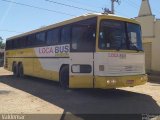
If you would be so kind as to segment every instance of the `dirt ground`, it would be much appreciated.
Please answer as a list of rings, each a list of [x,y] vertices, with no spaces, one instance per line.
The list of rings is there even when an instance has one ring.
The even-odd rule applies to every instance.
[[[58,83],[42,79],[30,77],[26,77],[22,79],[16,78],[12,76],[12,73],[7,71],[0,67],[0,113],[4,113],[11,114],[9,113],[21,114],[19,113],[28,114],[60,114],[64,113],[79,114],[140,114],[144,113],[151,114],[160,114],[160,82],[155,82],[153,80],[144,85],[139,86],[130,88],[125,88],[113,90],[89,89],[80,89],[64,90],[60,88]]]

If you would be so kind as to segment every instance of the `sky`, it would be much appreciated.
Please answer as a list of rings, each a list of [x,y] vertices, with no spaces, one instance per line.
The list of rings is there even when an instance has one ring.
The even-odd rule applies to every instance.
[[[5,43],[6,38],[36,29],[45,26],[49,25],[77,16],[88,13],[97,12],[103,12],[102,8],[106,8],[104,7],[110,8],[111,5],[110,0],[48,0],[50,1],[44,0],[0,0],[0,35],[4,40]],[[121,0],[121,5],[115,4],[115,14],[126,17],[131,18],[137,17],[140,7],[141,4],[141,0]],[[152,12],[155,16],[156,14],[156,18],[160,18],[160,11],[159,6],[160,4],[160,0],[150,0],[150,1]],[[67,6],[63,4],[66,4],[72,6],[72,7]],[[63,3],[61,4],[56,4],[58,3],[56,2],[61,3]],[[27,4],[29,6],[24,6],[24,4],[26,5]],[[77,8],[73,8],[74,5]]]

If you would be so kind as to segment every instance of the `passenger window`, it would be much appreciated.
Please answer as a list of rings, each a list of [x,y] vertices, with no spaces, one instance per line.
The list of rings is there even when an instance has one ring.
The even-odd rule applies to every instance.
[[[87,20],[79,22],[73,25],[72,30],[72,51],[81,52],[93,52],[95,47],[96,33],[96,19],[89,19],[91,20]]]
[[[39,45],[45,44],[46,39],[45,38],[45,32],[41,32],[41,33],[36,34],[36,43],[34,44]]]
[[[19,45],[20,43],[19,47],[21,48],[25,48],[26,46],[27,37],[23,37],[19,39]]]
[[[14,39],[13,42],[13,49],[14,49],[18,48],[19,44],[18,39]]]
[[[61,43],[68,43],[69,44],[71,37],[71,27],[69,26],[65,26],[67,27],[62,28],[61,33]]]
[[[13,40],[9,40],[7,41],[6,42],[6,50],[11,50],[13,48],[12,43]]]
[[[51,45],[58,44],[58,42],[60,38],[60,29],[58,28],[56,29],[54,29],[47,32],[47,45]]]
[[[36,38],[34,34],[33,35],[29,35],[28,38],[27,43],[27,47],[31,47],[35,44]]]

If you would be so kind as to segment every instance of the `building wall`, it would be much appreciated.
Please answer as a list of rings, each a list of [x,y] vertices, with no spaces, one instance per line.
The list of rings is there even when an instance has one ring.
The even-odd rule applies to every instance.
[[[160,54],[159,56],[160,48],[160,20],[155,20],[155,16],[151,15],[149,16],[145,16],[137,17],[136,20],[140,22],[142,29],[143,46],[146,56],[145,60],[146,64],[146,68],[147,72],[151,72],[149,71],[156,72],[160,72]]]
[[[142,29],[142,31],[143,45],[146,56],[145,60],[146,64],[146,70],[149,72],[156,72],[160,73],[160,41],[160,20],[156,20],[154,15],[152,13],[150,5],[149,0],[142,0],[142,2],[138,17],[136,17],[136,20],[140,22]]]
[[[152,70],[156,72],[159,71],[160,73],[160,52],[159,54],[160,50],[160,20],[156,20],[155,23],[155,38],[152,43],[153,44],[152,51]]]
[[[156,20],[152,17],[140,17],[135,19],[138,20],[140,22],[142,29],[143,46],[146,56],[145,60],[146,64],[146,68],[147,72],[151,72],[150,71],[155,72],[157,72],[155,73],[160,72],[160,57],[159,53],[160,49],[160,20]]]
[[[146,72],[149,73],[151,72],[152,68],[152,40],[153,42],[155,38],[154,35],[155,37],[154,32],[154,16],[150,15],[151,16],[145,16],[137,17],[136,20],[140,22],[142,31],[142,38],[143,46],[145,54],[145,60]]]
[[[151,15],[150,16],[146,16],[138,17],[135,19],[140,22],[142,27],[142,36],[145,37],[154,37],[154,26],[155,16]]]
[[[143,43],[143,46],[145,54],[145,62],[146,72],[149,73],[151,72],[151,68],[152,54],[152,43],[150,42],[145,42],[147,43]]]

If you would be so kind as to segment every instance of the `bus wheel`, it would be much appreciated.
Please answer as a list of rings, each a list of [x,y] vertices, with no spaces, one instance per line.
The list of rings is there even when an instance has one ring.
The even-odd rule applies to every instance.
[[[18,67],[16,63],[14,63],[13,66],[13,74],[16,78],[17,77],[19,76]]]
[[[68,89],[69,87],[69,68],[70,67],[67,66],[63,67],[60,71],[60,84],[63,89]]]
[[[22,78],[24,77],[24,73],[23,66],[21,63],[18,68],[19,70],[18,69],[19,73],[19,77]]]

